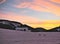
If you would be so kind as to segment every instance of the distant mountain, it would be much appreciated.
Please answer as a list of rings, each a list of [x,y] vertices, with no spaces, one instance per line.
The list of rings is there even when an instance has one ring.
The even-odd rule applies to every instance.
[[[25,24],[23,24],[19,22],[7,20],[1,20],[0,18],[0,28],[10,29],[15,30],[26,31],[30,30],[30,32],[33,28],[32,27]]]
[[[25,24],[21,26],[24,27],[28,27],[28,31],[29,30],[35,29],[34,28],[26,24]]]
[[[15,30],[16,27],[19,27],[23,24],[15,21],[6,20],[0,19],[0,28],[4,28],[11,29]]]
[[[9,20],[1,20],[0,18],[0,28],[10,29],[14,29],[15,28],[13,24],[11,24]]]
[[[60,32],[60,26],[53,28],[47,31],[52,32]]]
[[[46,32],[46,29],[45,29],[41,27],[37,28],[36,28],[32,31],[35,32]]]
[[[26,24],[23,24],[19,22],[7,20],[0,19],[0,28],[8,29],[15,30],[24,31],[37,32],[60,32],[60,26],[58,27],[57,27],[47,30],[41,27],[35,28],[32,27]]]

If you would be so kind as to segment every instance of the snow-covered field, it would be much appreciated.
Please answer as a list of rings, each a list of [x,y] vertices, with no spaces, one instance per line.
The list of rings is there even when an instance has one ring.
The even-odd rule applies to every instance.
[[[0,30],[0,44],[60,44],[60,32],[25,32],[13,30],[1,29]]]

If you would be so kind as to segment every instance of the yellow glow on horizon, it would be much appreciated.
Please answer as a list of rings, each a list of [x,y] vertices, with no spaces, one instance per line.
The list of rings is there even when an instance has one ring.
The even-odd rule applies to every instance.
[[[41,21],[44,23],[39,23],[33,24],[35,23],[31,24],[27,24],[35,28],[37,27],[41,27],[47,29],[47,30],[60,26],[60,21],[58,20],[48,20],[50,21],[46,20],[48,21]]]
[[[47,29],[48,30],[52,28],[54,28],[60,26],[60,24],[56,23],[57,24],[50,24],[46,23],[48,24],[27,24],[35,28],[37,27],[41,27]]]
[[[41,27],[47,29],[49,29],[60,26],[60,20],[39,20],[33,17],[20,15],[17,15],[13,13],[8,14],[10,13],[6,14],[3,14],[5,15],[1,14],[0,12],[1,16],[0,14],[0,18],[10,20],[22,23],[22,24],[26,24],[32,27],[36,28],[37,27]],[[11,14],[11,15],[10,16],[10,14]]]

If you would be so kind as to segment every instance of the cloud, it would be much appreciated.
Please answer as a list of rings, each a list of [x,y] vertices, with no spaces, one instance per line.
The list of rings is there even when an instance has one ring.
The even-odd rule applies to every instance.
[[[29,16],[23,15],[19,15],[15,13],[11,12],[5,13],[0,12],[0,19],[3,19],[12,20],[25,23],[30,24],[45,24],[49,23],[50,25],[50,23],[55,24],[58,22],[59,24],[60,21],[58,20],[39,20],[36,18]]]
[[[5,2],[7,1],[5,0],[0,0],[0,4],[4,3]]]
[[[50,28],[55,26],[55,27],[60,25],[60,21],[59,20],[56,20],[54,21],[55,18],[57,19],[57,16],[56,15],[60,15],[60,7],[50,2],[44,0],[33,0],[32,2],[26,1],[25,0],[19,0],[20,1],[20,3],[17,0],[15,0],[18,4],[16,4],[14,1],[11,2],[11,0],[9,0],[9,2],[7,1],[8,3],[4,4],[4,6],[3,6],[4,8],[3,8],[3,12],[7,12],[7,13],[2,13],[0,9],[0,19],[14,20],[15,21],[21,22],[25,24],[27,24],[33,27],[45,27],[45,28]],[[38,10],[39,12],[43,12],[44,13],[44,12],[50,12],[50,13],[53,13],[52,15],[50,14],[49,13],[46,15],[46,14],[42,15],[41,13],[38,14],[34,14],[34,16],[36,15],[36,17],[32,17],[33,16],[32,12],[33,13],[33,11],[31,12],[31,16],[27,16],[27,15],[25,15],[26,12],[28,13],[28,15],[30,14],[27,11],[23,11],[23,10],[21,11],[23,14],[20,13],[18,15],[17,12],[19,12],[21,9],[19,11],[16,8],[28,8],[28,9],[31,9],[37,12],[38,13]],[[45,21],[44,20],[42,21],[42,19],[38,19],[41,18],[41,16],[44,16],[42,18],[46,18],[46,19],[49,19],[48,21],[45,20]],[[57,1],[57,0],[54,1],[54,0],[48,0],[56,3],[59,3],[60,1]],[[0,2],[0,4],[4,3],[6,0],[2,2]],[[40,17],[37,19],[38,16]],[[11,7],[11,6],[14,6],[14,7]],[[16,9],[16,12],[15,12],[15,9]],[[14,13],[13,13],[13,10],[14,10]],[[56,15],[53,15],[53,14],[56,14]],[[53,19],[53,20],[50,20],[50,19]],[[15,6],[14,4],[16,4]],[[30,10],[28,10],[30,12]],[[59,17],[58,19],[60,19]],[[21,2],[21,1],[23,1]],[[13,4],[13,3],[15,3]],[[7,6],[7,5],[9,5]],[[12,5],[10,6],[10,5]],[[10,10],[11,9],[11,11]],[[34,13],[36,13],[34,12]],[[49,16],[47,17],[47,16]],[[53,17],[53,16],[55,16]],[[12,2],[13,2],[13,3]],[[5,7],[4,6],[5,6]],[[15,7],[15,8],[14,7]],[[23,14],[24,14],[24,15]],[[44,15],[45,15],[45,16]]]
[[[38,23],[40,21],[37,19],[29,16],[19,15],[15,13],[10,12],[8,13],[0,13],[0,19],[5,19],[10,20],[14,21],[12,20],[16,21],[28,24],[31,23]],[[33,20],[34,20],[34,21],[33,22]]]
[[[27,8],[37,11],[49,12],[54,14],[58,16],[60,16],[60,7],[55,5],[56,4],[53,4],[50,2],[43,0],[33,0],[33,2],[23,2],[17,5],[14,5],[14,7],[19,8]],[[51,0],[49,1],[56,2],[56,1],[58,2],[56,3],[60,2],[59,0],[58,1],[56,0],[54,1],[55,0]]]
[[[51,0],[52,2],[59,3],[60,5],[60,0]]]
[[[7,19],[8,20],[21,22],[21,23],[29,25],[35,28],[38,27],[42,27],[47,29],[55,27],[60,25],[60,21],[58,20],[54,20],[56,21],[52,20],[54,21],[50,20],[49,21],[47,20],[48,21],[44,20],[46,21],[41,21],[33,17],[21,15],[15,14],[17,13],[10,12],[8,13],[4,13],[0,12],[0,19]]]

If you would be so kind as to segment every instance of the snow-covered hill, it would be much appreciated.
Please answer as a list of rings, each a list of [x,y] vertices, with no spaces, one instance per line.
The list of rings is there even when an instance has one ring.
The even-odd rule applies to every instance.
[[[60,44],[60,32],[26,32],[13,30],[4,29],[0,29],[0,44]]]

